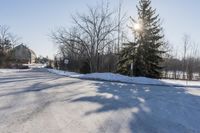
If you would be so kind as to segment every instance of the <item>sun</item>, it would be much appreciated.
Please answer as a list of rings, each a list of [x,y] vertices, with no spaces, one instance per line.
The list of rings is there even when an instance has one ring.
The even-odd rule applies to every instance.
[[[135,23],[134,26],[134,30],[137,31],[141,31],[142,30],[142,26],[141,23]]]
[[[137,32],[142,32],[143,30],[143,21],[140,19],[138,19],[138,20],[134,22],[133,27],[133,29]]]

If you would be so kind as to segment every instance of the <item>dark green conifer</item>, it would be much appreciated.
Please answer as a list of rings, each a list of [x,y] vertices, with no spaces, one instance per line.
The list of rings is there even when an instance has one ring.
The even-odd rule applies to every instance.
[[[132,46],[130,45],[126,47],[122,50],[122,53],[126,53],[126,58],[122,56],[121,55],[121,59],[119,62],[120,65],[117,66],[122,66],[121,61],[122,59],[127,61],[126,62],[126,63],[133,62],[134,66],[133,73],[136,76],[144,76],[152,78],[159,78],[161,74],[162,67],[161,66],[163,52],[162,48],[164,45],[164,37],[162,28],[160,24],[160,20],[159,15],[156,14],[156,9],[151,8],[151,1],[149,0],[140,0],[138,5],[137,8],[138,12],[138,16],[137,20],[132,19],[133,23],[133,27],[131,28],[133,31],[135,39],[135,43],[134,48],[135,47],[134,51],[129,52],[132,48]],[[130,57],[131,54],[131,59]],[[129,73],[124,73],[127,74]],[[120,71],[120,67],[119,68]]]

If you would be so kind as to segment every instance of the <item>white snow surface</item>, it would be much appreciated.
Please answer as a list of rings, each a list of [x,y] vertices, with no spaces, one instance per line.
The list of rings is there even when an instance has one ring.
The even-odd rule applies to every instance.
[[[164,82],[171,84],[178,85],[182,86],[181,85],[190,87],[191,86],[196,87],[194,86],[199,87],[200,87],[200,81],[193,81],[179,80],[165,79],[160,80]]]
[[[110,73],[98,73],[84,74],[80,74],[73,72],[64,71],[52,69],[48,69],[49,73],[50,72],[64,76],[75,78],[85,79],[98,80],[110,81],[117,82],[127,83],[138,84],[144,84],[149,85],[147,84],[154,85],[161,85],[176,86],[180,86],[196,87],[200,87],[200,81],[192,81],[176,80],[162,79],[156,80],[158,79],[154,79],[143,77],[131,77],[118,74]]]
[[[133,84],[88,80],[67,77],[56,74],[50,73],[45,69],[38,68],[25,71],[0,73],[0,133],[200,133],[200,89],[196,87],[180,87],[166,86]],[[72,73],[70,74],[76,77],[77,73]],[[151,79],[147,79],[148,83]]]
[[[18,72],[29,71],[34,68],[43,68],[47,65],[45,64],[22,64],[29,67],[31,69],[0,69],[0,73],[9,73]]]
[[[25,71],[30,71],[30,69],[0,69],[0,74],[3,73],[10,73],[19,72],[22,71],[20,72]]]
[[[28,68],[43,68],[47,66],[47,64],[42,64],[34,63],[32,64],[22,64],[28,66],[30,67]]]

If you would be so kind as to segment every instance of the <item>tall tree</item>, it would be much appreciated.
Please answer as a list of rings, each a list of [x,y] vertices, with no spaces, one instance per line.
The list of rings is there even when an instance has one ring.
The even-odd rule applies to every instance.
[[[53,33],[53,38],[56,42],[57,43],[61,45],[62,49],[62,50],[66,49],[68,50],[64,50],[69,54],[69,52],[71,52],[77,55],[85,58],[87,63],[90,67],[90,72],[94,72],[98,71],[99,67],[98,67],[99,62],[100,54],[105,53],[107,49],[108,49],[115,43],[117,38],[116,35],[119,23],[116,23],[116,19],[114,17],[114,12],[110,10],[109,4],[108,3],[106,4],[101,4],[103,5],[92,8],[94,7],[89,7],[88,9],[88,13],[86,14],[77,14],[74,16],[72,16],[73,22],[74,22],[74,26],[71,31],[64,29],[60,30],[57,32]]]
[[[145,76],[153,78],[157,78],[160,77],[162,67],[160,66],[162,61],[162,56],[164,52],[162,48],[164,45],[164,36],[162,32],[162,28],[160,24],[160,20],[159,15],[156,14],[156,9],[151,8],[151,1],[149,0],[140,0],[138,7],[137,5],[138,13],[138,20],[134,22],[135,24],[133,29],[135,34],[136,42],[139,46],[138,45],[138,49],[140,49],[141,53],[137,53],[142,57],[139,58],[141,63],[140,65],[144,66],[144,72],[143,70],[140,76]],[[137,66],[137,64],[134,65]]]
[[[133,25],[131,28],[134,34],[135,39],[135,43],[137,44],[134,56],[133,58],[127,58],[127,60],[132,60],[133,66],[134,66],[133,70],[133,74],[136,76],[144,76],[154,78],[159,78],[161,74],[161,68],[162,70],[161,64],[163,56],[164,50],[163,52],[163,47],[165,43],[160,20],[159,15],[156,14],[156,9],[151,8],[151,1],[149,0],[140,0],[138,5],[137,8],[138,12],[138,16],[137,20],[131,18],[132,23],[133,21]],[[130,47],[134,47],[133,45]]]

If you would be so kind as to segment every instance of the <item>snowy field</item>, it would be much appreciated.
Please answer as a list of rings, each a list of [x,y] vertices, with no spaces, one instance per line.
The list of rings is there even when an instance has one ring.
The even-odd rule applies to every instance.
[[[133,84],[129,84],[113,82],[88,80],[67,77],[56,74],[49,73],[46,69],[38,68],[25,71],[19,71],[15,72],[7,70],[7,72],[0,73],[0,133],[200,133],[200,88],[196,87],[180,87],[168,86]],[[79,76],[75,73],[71,73],[76,77]],[[153,80],[162,83],[163,81]],[[150,79],[146,79],[147,81],[150,82]],[[122,80],[120,78],[116,80]],[[141,78],[138,82],[142,80]]]

